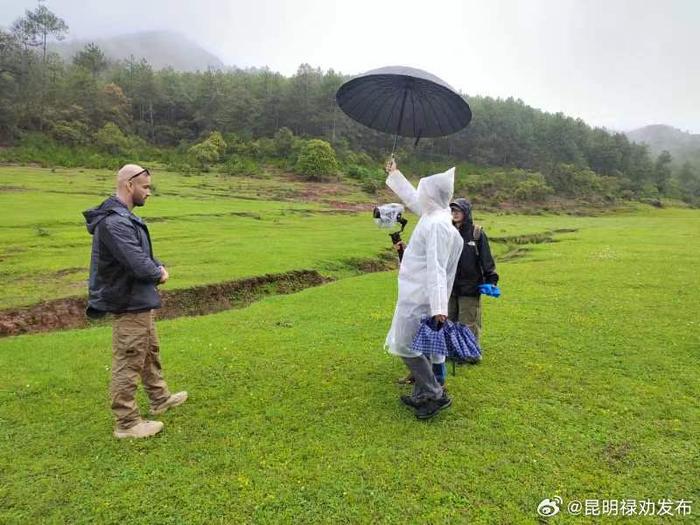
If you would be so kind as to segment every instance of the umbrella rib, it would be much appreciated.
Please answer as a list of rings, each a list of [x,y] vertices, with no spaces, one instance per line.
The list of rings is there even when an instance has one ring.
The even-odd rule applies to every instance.
[[[426,131],[426,127],[428,123],[426,119],[427,112],[422,98],[420,93],[416,91],[415,97],[415,101],[418,107],[417,113],[414,109],[416,117],[420,114],[421,118],[422,126],[415,130],[414,134],[416,137],[418,139],[424,135]]]
[[[353,91],[348,98],[347,104],[345,104],[348,113],[354,113],[368,98],[372,99],[375,97],[384,93],[391,93],[391,86],[387,84],[386,80],[383,80],[375,82],[369,83],[366,86],[360,87]]]
[[[434,107],[430,98],[431,97],[426,97],[425,100],[430,109],[437,124],[442,137],[445,134],[443,129],[442,124],[440,121],[439,116]]]
[[[367,95],[377,89],[377,85],[374,83],[367,83],[367,84],[358,86],[358,87],[350,91],[344,105],[346,108],[348,113],[354,113],[357,108],[361,106],[362,102],[366,99]]]
[[[450,134],[458,130],[461,125],[459,121],[453,112],[454,108],[453,99],[451,95],[447,100],[447,107],[443,113],[446,119],[446,123],[449,125],[449,129],[446,134],[441,127],[441,132],[445,135]]]
[[[385,121],[384,125],[384,129],[389,129],[389,125],[399,100],[399,97],[395,97],[391,110],[388,115]],[[399,125],[400,127],[400,123],[399,121]]]
[[[457,93],[453,93],[455,95],[450,97],[450,106],[454,109],[453,113],[454,119],[456,123],[457,131],[468,125],[470,118],[468,118],[466,123],[464,124],[459,116],[460,115],[470,115],[471,111],[468,105],[462,96]],[[467,108],[465,112],[465,107]]]
[[[380,86],[372,86],[372,89],[368,89],[363,93],[363,97],[359,99],[359,102],[352,109],[348,108],[348,112],[354,114],[355,109],[361,106],[363,101],[371,98],[376,103],[371,103],[365,106],[354,118],[366,125],[365,119],[370,115],[372,110],[375,109],[377,99],[384,93],[388,93],[388,97],[391,96],[391,90]]]
[[[374,109],[376,102],[378,96],[373,92],[371,92],[369,98],[373,101],[363,107],[357,114],[355,118],[362,123],[368,127],[367,119],[369,115],[370,117]]]
[[[416,104],[420,110],[422,110],[422,119],[423,127],[425,127],[426,121],[425,117],[426,117],[425,109],[422,100],[422,96],[419,89],[415,89],[412,94],[412,98],[413,120],[414,118],[413,127],[413,136],[416,137],[418,130],[416,129],[416,125],[418,121],[418,114],[416,111]]]
[[[411,90],[411,99],[412,111],[413,137],[417,137],[416,125],[416,121],[415,100],[415,94],[414,90]]]
[[[369,104],[365,113],[368,113],[368,115],[371,119],[369,122],[368,127],[372,127],[374,130],[374,123],[381,114],[381,109],[392,96],[392,91],[385,89],[383,90],[378,90],[373,98],[373,103]],[[385,92],[386,94],[385,98],[380,98]]]
[[[377,87],[374,85],[370,84],[366,86],[360,87],[356,90],[353,90],[349,96],[346,105],[345,103],[347,113],[352,114],[356,111],[357,108],[361,106],[363,101],[365,100],[368,93],[372,93]]]
[[[377,110],[372,118],[368,126],[372,128],[374,124],[381,114],[381,110],[387,103],[391,98],[392,94],[389,92],[386,97],[382,100],[380,104],[378,104]]]
[[[459,126],[459,122],[456,118],[454,111],[454,107],[450,99],[445,107],[447,121],[449,128],[448,134],[454,133]]]
[[[464,112],[462,105],[463,104],[459,104],[464,100],[458,94],[457,97],[450,97],[450,105],[453,110],[451,114],[454,118],[455,123],[457,128],[462,129],[463,125],[462,126],[462,121],[458,116]]]
[[[444,108],[446,118],[449,128],[447,134],[451,134],[459,128],[459,121],[456,117],[454,104],[452,102],[453,100],[451,92]]]

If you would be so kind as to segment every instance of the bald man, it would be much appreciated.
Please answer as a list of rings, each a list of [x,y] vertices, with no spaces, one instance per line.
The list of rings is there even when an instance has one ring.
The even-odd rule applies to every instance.
[[[154,321],[154,310],[160,307],[160,298],[156,286],[165,283],[169,277],[167,270],[153,255],[149,232],[143,220],[131,212],[134,207],[144,205],[151,193],[151,176],[148,170],[134,164],[127,164],[117,172],[116,193],[97,207],[84,211],[88,232],[93,236],[90,271],[87,315],[91,318],[101,318],[108,313],[113,315],[111,405],[116,421],[115,438],[145,438],[156,434],[163,429],[163,422],[141,419],[135,398],[139,376],[150,401],[150,415],[159,415],[187,400],[187,391],[171,394],[163,378],[159,352],[159,344]]]

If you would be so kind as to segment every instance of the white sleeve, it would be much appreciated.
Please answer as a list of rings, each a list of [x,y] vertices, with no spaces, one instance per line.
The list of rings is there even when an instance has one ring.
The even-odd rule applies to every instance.
[[[450,256],[451,248],[450,236],[442,224],[434,224],[427,233],[426,254],[427,285],[430,305],[431,316],[448,314],[448,304],[449,294],[446,271],[447,264]]]
[[[387,185],[404,203],[412,212],[419,216],[421,215],[417,191],[399,170],[395,170],[389,174],[386,180]]]

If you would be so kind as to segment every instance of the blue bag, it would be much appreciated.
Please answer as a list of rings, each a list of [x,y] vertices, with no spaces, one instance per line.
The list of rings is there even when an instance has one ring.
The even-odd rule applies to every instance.
[[[433,318],[424,317],[412,341],[412,350],[427,356],[434,355],[443,355],[456,362],[465,363],[475,363],[481,361],[481,353],[480,348],[472,332],[466,325],[459,323],[454,323],[448,320],[440,326],[437,326]]]
[[[413,339],[411,347],[414,351],[419,352],[427,356],[434,355],[442,355],[447,356],[449,352],[445,334],[446,322],[440,326],[436,326],[436,322],[431,317],[424,317]]]
[[[461,323],[453,323],[448,321],[444,329],[446,336],[449,354],[450,359],[458,363],[478,363],[481,359],[481,351],[475,337],[469,328],[465,325]]]

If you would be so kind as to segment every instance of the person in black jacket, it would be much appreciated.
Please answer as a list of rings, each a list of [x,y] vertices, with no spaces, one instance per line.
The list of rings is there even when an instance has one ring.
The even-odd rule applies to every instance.
[[[156,286],[166,282],[169,277],[167,270],[153,255],[149,231],[144,221],[130,211],[136,206],[143,206],[150,195],[151,176],[148,170],[134,164],[127,164],[117,173],[117,192],[99,205],[84,212],[88,232],[93,236],[92,243],[87,314],[92,319],[101,318],[108,313],[113,315],[113,338],[111,396],[111,407],[116,419],[115,438],[138,438],[151,436],[163,430],[163,422],[142,420],[135,399],[137,381],[140,377],[150,401],[152,415],[158,415],[187,401],[187,391],[171,394],[163,378],[159,350],[159,344],[154,321],[154,310],[160,307],[160,298]]]
[[[479,342],[482,326],[481,306],[479,285],[486,284],[497,285],[499,278],[486,234],[481,227],[473,223],[471,202],[463,198],[458,198],[450,204],[454,225],[459,231],[464,241],[464,245],[461,255],[448,307],[448,318],[453,322],[458,321],[468,326]]]

